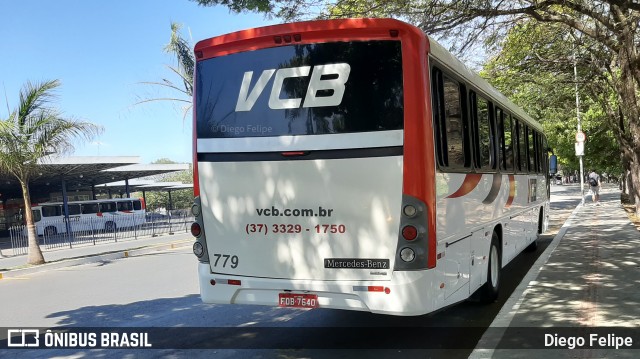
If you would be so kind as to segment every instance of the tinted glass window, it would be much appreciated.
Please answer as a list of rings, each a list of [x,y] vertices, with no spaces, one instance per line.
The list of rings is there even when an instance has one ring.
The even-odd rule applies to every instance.
[[[507,167],[503,168],[510,172],[514,171],[514,138],[512,128],[512,122],[510,114],[504,114],[503,126],[504,156],[503,163]]]
[[[445,121],[447,144],[448,162],[448,166],[453,167],[465,167],[465,161],[464,130],[460,97],[460,89],[458,83],[445,77],[444,82],[444,89],[443,93],[444,97]]]
[[[32,210],[33,220],[35,222],[39,222],[42,218],[41,216],[41,212],[38,210]]]
[[[111,202],[107,203],[102,203],[100,204],[101,212],[115,212],[117,211],[117,207],[115,202]]]
[[[527,165],[528,161],[527,156],[527,146],[525,132],[525,126],[519,121],[517,121],[518,146],[518,155],[519,157],[518,168],[520,172],[528,172]]]
[[[99,212],[99,204],[97,203],[92,203],[90,204],[83,204],[81,205],[81,209],[83,214],[94,214]]]
[[[476,113],[478,130],[478,147],[480,158],[480,168],[485,169],[489,169],[493,167],[492,164],[493,160],[491,146],[491,131],[489,111],[489,104],[487,100],[477,95],[477,102],[476,100],[477,109]]]
[[[391,130],[403,129],[403,101],[401,43],[397,41],[362,41],[283,46],[239,53],[201,61],[197,63],[196,96],[197,138],[250,137],[325,134]]]
[[[531,128],[527,127],[527,132],[529,155],[528,159],[529,167],[528,167],[530,172],[537,172],[537,158],[535,144],[534,136],[534,132]]]
[[[498,166],[501,170],[506,170],[505,157],[505,148],[504,144],[505,144],[503,127],[504,125],[504,113],[502,109],[494,105],[494,115],[495,113],[494,119],[497,126],[497,135],[498,141],[497,145],[498,149],[498,156],[497,160]]]
[[[60,206],[56,205],[57,206],[42,206],[42,216],[45,217],[49,217],[60,216],[62,215],[62,211]]]
[[[80,205],[78,204],[68,204],[68,214],[71,215],[77,215],[81,213],[80,210]]]
[[[117,207],[118,211],[132,211],[133,209],[133,207],[132,202],[126,201],[128,202],[119,202],[117,203]]]
[[[139,200],[135,200],[134,202],[133,200],[133,209],[136,210],[140,210],[142,209],[141,202]]]

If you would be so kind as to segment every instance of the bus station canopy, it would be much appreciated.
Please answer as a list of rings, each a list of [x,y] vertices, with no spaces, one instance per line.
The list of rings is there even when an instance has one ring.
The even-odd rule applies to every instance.
[[[134,179],[149,176],[178,171],[189,170],[189,164],[140,164],[140,156],[73,156],[69,157],[45,157],[39,161],[34,175],[29,182],[29,187],[32,199],[47,197],[50,193],[61,192],[64,183],[67,191],[86,190],[90,191],[104,184],[119,181],[127,182]],[[5,201],[9,199],[22,199],[22,194],[20,185],[15,177],[8,174],[0,174],[0,201]],[[116,191],[122,193],[125,191]]]

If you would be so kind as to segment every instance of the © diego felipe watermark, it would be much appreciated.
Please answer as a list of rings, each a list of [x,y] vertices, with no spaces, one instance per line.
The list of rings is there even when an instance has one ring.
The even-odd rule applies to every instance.
[[[544,345],[548,348],[575,349],[588,348],[592,349],[599,348],[609,348],[622,349],[631,348],[634,344],[633,338],[629,336],[618,336],[615,334],[611,333],[604,335],[596,333],[591,333],[587,335],[561,336],[556,333],[550,334],[548,333],[544,335]]]
[[[120,329],[117,331],[93,331],[81,330],[77,331],[69,330],[53,330],[49,329],[45,330],[35,329],[7,329],[7,348],[27,348],[31,349],[44,348],[56,348],[60,349],[75,348],[152,348],[153,346],[149,341],[149,336],[147,332],[133,331],[131,332]]]

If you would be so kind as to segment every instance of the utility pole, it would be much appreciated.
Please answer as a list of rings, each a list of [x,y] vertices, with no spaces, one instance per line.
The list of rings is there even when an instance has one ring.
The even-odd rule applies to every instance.
[[[583,166],[584,144],[584,134],[582,133],[581,126],[580,103],[579,99],[578,86],[577,63],[577,59],[575,49],[575,41],[574,44],[574,54],[573,58],[574,62],[574,78],[575,86],[576,108],[577,121],[576,150],[576,154],[579,158],[580,172],[581,205],[584,205],[584,170]],[[579,140],[579,137],[582,138],[582,141]],[[581,148],[582,151],[577,150]]]

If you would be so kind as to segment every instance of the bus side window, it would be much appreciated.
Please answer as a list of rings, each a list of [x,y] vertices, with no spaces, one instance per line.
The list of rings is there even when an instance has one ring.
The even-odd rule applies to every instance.
[[[498,153],[497,161],[498,165],[497,166],[501,171],[505,171],[506,169],[505,141],[504,124],[504,113],[502,109],[497,106],[494,106],[494,115],[495,113],[494,121],[496,130],[495,132],[497,136],[497,155]]]
[[[490,111],[490,103],[484,98],[474,94],[473,99],[475,100],[472,104],[474,119],[474,127],[476,130],[476,152],[476,164],[479,169],[488,170],[495,168],[496,163],[493,148],[493,141]]]
[[[60,216],[62,215],[62,211],[60,206],[58,205],[55,205],[51,206],[42,206],[42,216],[45,217],[53,217]]]
[[[129,211],[133,210],[132,202],[128,201],[124,201],[126,202],[117,202],[117,210],[120,211]]]
[[[536,160],[536,152],[534,138],[533,129],[526,125],[526,132],[528,148],[528,168],[530,173],[538,172],[536,170],[537,161]]]
[[[68,214],[71,215],[78,215],[81,213],[79,204],[68,204]]]
[[[117,210],[117,207],[115,202],[102,202],[104,203],[100,203],[100,206],[101,212],[109,213],[118,211]]]
[[[463,116],[461,96],[461,87],[459,83],[443,75],[440,70],[434,68],[432,79],[432,88],[436,152],[439,165],[450,169],[458,169],[470,166],[468,139],[466,132],[465,116]]]
[[[544,173],[543,168],[544,170],[543,159],[543,154],[544,148],[542,144],[542,138],[540,133],[536,131],[536,144],[537,172],[540,173]]]
[[[512,120],[510,114],[503,114],[502,130],[503,134],[502,138],[503,142],[502,145],[504,149],[504,157],[502,160],[504,167],[503,169],[509,172],[514,172],[514,157],[515,153],[514,146],[514,137],[512,127]]]
[[[527,146],[525,134],[525,126],[520,120],[516,120],[517,127],[518,143],[518,168],[519,172],[524,173],[528,172],[527,165],[528,161],[527,156]]]
[[[133,203],[133,209],[137,211],[137,210],[141,210],[142,208],[142,206],[140,200],[134,200]]]
[[[40,210],[34,209],[32,211],[33,220],[34,222],[38,222],[42,219]]]
[[[542,152],[541,157],[542,155],[542,163],[543,167],[542,170],[543,174],[547,175],[549,172],[548,154],[547,150],[548,146],[547,140],[543,133],[542,135],[541,133],[542,145]]]
[[[460,87],[458,83],[445,77],[444,82],[444,89],[445,121],[447,150],[449,161],[449,167],[457,168],[468,167],[468,162],[465,158],[465,128],[462,113],[460,95]]]
[[[81,210],[82,214],[95,214],[99,212],[99,205],[96,203],[90,203],[88,204],[82,204],[81,206]]]

